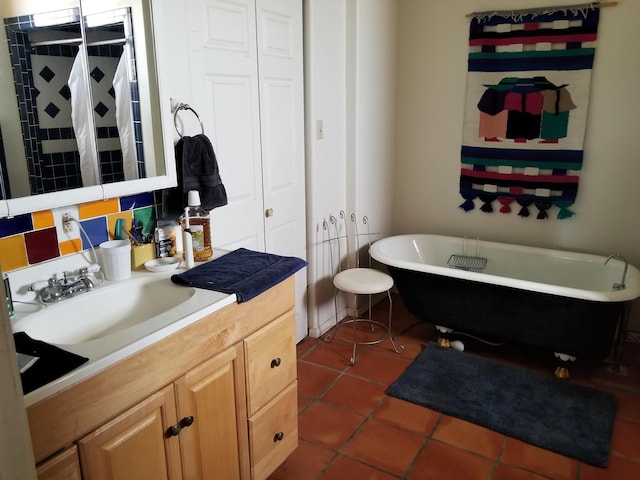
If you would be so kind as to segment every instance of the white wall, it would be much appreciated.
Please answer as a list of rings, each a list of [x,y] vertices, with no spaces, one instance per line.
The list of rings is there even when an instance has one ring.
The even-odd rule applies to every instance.
[[[354,213],[360,218],[367,214],[373,230],[388,233],[391,225],[395,120],[395,73],[397,0],[305,0],[305,54],[307,146],[307,201],[309,309],[310,335],[317,336],[335,324],[329,253],[323,241],[326,237],[322,222],[343,209],[347,215]],[[316,133],[317,120],[323,120],[324,138],[318,139]]]
[[[469,19],[466,14],[477,10],[479,2],[471,0],[450,1],[444,0],[401,0],[399,14],[397,98],[398,102],[396,168],[394,206],[394,229],[396,233],[418,232],[439,233],[602,254],[621,253],[633,264],[640,267],[640,187],[640,157],[638,153],[638,114],[640,107],[640,57],[637,50],[640,40],[637,21],[640,17],[640,1],[620,1],[617,6],[601,9],[583,161],[577,200],[572,209],[577,214],[569,219],[557,220],[553,210],[548,220],[524,219],[515,214],[485,213],[477,209],[467,213],[458,208],[462,202],[458,189],[467,61]],[[482,3],[482,11],[566,5],[564,0],[493,0]],[[635,303],[632,325],[640,323],[640,304]]]
[[[326,276],[327,262],[322,241],[324,237],[322,222],[330,212],[336,213],[345,206],[346,120],[345,116],[346,100],[346,13],[343,0],[304,0],[305,32],[305,99],[306,155],[307,223],[308,296],[308,316],[311,336],[320,335],[320,326],[330,320],[333,311],[330,307],[330,285]],[[323,139],[316,138],[317,121],[322,121],[324,126]]]

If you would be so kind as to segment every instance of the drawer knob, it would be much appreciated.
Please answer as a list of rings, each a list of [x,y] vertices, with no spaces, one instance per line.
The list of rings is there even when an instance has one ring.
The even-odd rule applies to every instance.
[[[281,363],[281,359],[278,357],[271,361],[271,368],[279,367]]]
[[[274,435],[274,443],[276,443],[284,439],[284,434],[283,432],[279,432]]]

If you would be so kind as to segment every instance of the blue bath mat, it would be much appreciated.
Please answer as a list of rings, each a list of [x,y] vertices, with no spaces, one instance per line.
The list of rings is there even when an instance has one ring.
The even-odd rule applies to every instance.
[[[387,394],[485,427],[503,434],[598,467],[607,467],[617,401],[612,394],[508,365],[451,349],[441,347],[434,343],[430,343],[427,347],[397,380],[387,389]]]

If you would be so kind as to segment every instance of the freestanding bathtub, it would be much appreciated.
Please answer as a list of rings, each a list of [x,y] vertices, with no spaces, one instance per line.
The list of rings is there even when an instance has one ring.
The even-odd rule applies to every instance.
[[[626,270],[625,287],[620,288],[626,263],[623,259],[606,257],[594,255],[428,234],[412,234],[384,238],[371,245],[371,257],[388,267],[403,301],[412,314],[437,326],[487,338],[523,343],[555,352],[557,356],[583,357],[602,359],[611,352],[618,327],[626,323],[632,300],[640,296],[640,272],[630,264]],[[478,270],[466,260],[486,259],[486,266]]]

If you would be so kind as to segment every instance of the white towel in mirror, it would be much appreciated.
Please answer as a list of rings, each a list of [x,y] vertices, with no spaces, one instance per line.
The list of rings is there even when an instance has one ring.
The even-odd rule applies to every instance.
[[[116,122],[120,139],[123,161],[123,165],[125,180],[131,180],[139,178],[137,163],[137,153],[135,139],[131,92],[131,86],[127,72],[127,65],[128,63],[126,51],[123,51],[113,79],[113,85],[115,93],[116,117]]]
[[[85,66],[87,62],[85,50],[81,48],[75,58],[68,81],[69,88],[71,92],[71,117],[80,156],[80,168],[83,186],[99,185],[98,159],[91,119],[92,111],[89,88],[87,81],[88,77]]]

